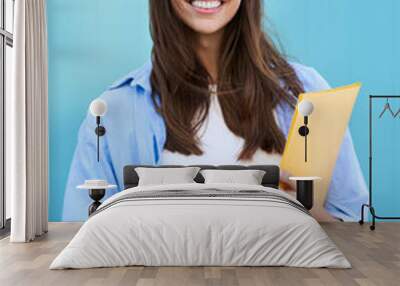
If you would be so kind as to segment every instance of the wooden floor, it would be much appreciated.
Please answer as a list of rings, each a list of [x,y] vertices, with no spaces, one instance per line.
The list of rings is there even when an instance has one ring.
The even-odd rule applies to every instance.
[[[0,241],[0,286],[30,285],[29,286],[55,285],[59,286],[64,285],[72,286],[79,285],[138,285],[142,286],[165,285],[169,286],[190,285],[225,285],[229,286],[294,285],[380,285],[385,286],[400,285],[400,223],[384,223],[378,224],[376,232],[371,232],[367,225],[361,226],[357,224],[339,223],[323,224],[324,228],[352,263],[353,269],[348,270],[316,269],[302,269],[278,267],[186,267],[167,268],[163,267],[138,267],[103,269],[51,271],[47,267],[73,236],[81,225],[70,223],[51,223],[49,233],[44,237],[30,244],[10,244],[7,238]]]

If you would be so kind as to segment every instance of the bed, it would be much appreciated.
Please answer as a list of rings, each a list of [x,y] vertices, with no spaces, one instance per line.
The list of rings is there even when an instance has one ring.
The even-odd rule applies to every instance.
[[[278,189],[279,181],[279,168],[275,166],[198,166],[202,169],[239,170],[256,169],[265,171],[261,185],[227,184],[205,184],[204,179],[200,173],[195,177],[195,183],[145,186],[138,186],[139,177],[136,171],[137,166],[126,166],[124,170],[125,190],[107,199],[91,217],[87,220],[73,239],[51,264],[49,269],[92,268],[96,267],[147,266],[282,266],[316,268],[324,267],[335,268],[351,268],[350,263],[305,208],[297,201]],[[177,168],[182,166],[167,166]]]

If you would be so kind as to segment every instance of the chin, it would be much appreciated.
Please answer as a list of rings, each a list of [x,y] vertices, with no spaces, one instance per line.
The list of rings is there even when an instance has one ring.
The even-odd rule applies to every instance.
[[[196,23],[192,23],[192,25],[190,25],[191,29],[197,33],[202,34],[208,35],[209,34],[214,34],[222,30],[223,30],[224,26],[225,25],[213,22],[206,21],[208,22],[202,21],[200,21]],[[199,23],[199,22],[203,22],[204,23]]]

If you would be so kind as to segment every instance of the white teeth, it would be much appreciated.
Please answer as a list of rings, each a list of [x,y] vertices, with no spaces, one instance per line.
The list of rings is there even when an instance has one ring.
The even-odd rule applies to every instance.
[[[191,5],[197,8],[204,9],[215,9],[222,5],[222,2],[220,1],[204,1],[194,0],[196,1],[192,1]]]

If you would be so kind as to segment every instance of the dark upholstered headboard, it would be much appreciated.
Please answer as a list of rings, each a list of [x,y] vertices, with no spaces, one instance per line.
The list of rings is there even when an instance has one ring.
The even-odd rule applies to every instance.
[[[280,171],[278,166],[272,165],[254,165],[250,166],[230,165],[213,166],[209,165],[196,165],[196,167],[200,167],[202,170],[207,169],[233,170],[244,170],[248,169],[263,170],[267,173],[265,175],[263,178],[262,185],[268,187],[279,189],[279,185]],[[137,165],[130,165],[124,167],[124,189],[132,188],[138,186],[139,178],[135,170],[135,168],[139,167],[156,168],[162,167],[167,168],[176,168],[184,166],[170,165],[159,166]],[[195,181],[198,183],[204,183],[204,179],[200,173],[196,176]]]

